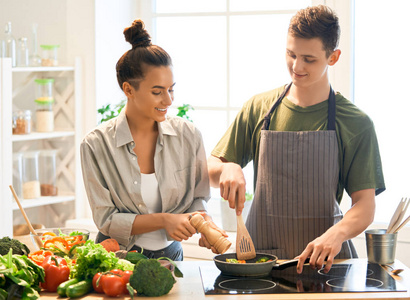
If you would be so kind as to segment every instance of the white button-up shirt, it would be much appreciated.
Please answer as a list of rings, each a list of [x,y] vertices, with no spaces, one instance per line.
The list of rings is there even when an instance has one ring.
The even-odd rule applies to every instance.
[[[101,233],[117,240],[122,248],[130,249],[134,244],[137,237],[131,235],[132,226],[136,215],[148,214],[148,210],[141,196],[141,174],[136,155],[133,150],[134,144],[124,109],[118,117],[105,122],[89,133],[84,139],[81,145],[81,157],[83,178],[94,221]],[[210,191],[206,157],[201,134],[193,124],[178,117],[169,117],[164,121],[158,124],[159,135],[157,140],[154,158],[154,166],[162,201],[162,212],[178,214],[192,212],[199,210],[206,210],[206,203],[210,197]]]

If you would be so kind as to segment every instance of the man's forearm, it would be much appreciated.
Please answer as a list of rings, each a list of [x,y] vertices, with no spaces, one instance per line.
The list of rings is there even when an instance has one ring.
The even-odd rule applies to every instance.
[[[222,172],[223,162],[222,160],[214,156],[210,156],[208,159],[208,170],[210,182],[210,186],[214,188],[219,188],[220,177]]]
[[[344,241],[355,237],[365,230],[373,221],[374,217],[375,209],[375,193],[374,189],[369,189],[367,190],[357,191],[352,194],[352,201],[353,205],[346,213],[343,219],[335,226],[339,226],[339,231],[344,237]]]

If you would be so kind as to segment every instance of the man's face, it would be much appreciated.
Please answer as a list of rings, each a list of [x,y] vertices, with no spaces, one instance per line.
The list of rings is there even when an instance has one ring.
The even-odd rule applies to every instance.
[[[326,53],[323,49],[323,42],[318,38],[308,39],[298,38],[288,34],[286,50],[286,59],[287,65],[292,81],[295,86],[306,87],[316,84],[328,81],[327,75],[328,65],[333,63],[332,58],[334,59],[333,54],[326,58]]]

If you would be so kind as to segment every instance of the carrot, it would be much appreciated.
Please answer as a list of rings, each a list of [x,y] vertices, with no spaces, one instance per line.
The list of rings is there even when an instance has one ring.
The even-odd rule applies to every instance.
[[[115,252],[120,250],[120,248],[118,242],[114,239],[107,239],[99,243],[109,252]]]

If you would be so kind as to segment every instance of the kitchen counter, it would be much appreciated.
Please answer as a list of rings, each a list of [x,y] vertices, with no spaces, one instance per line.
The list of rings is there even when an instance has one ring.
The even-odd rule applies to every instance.
[[[177,278],[177,282],[169,294],[159,297],[146,297],[149,299],[204,299],[208,300],[221,299],[229,300],[242,299],[256,300],[271,299],[334,299],[410,299],[410,269],[396,259],[394,266],[396,268],[402,268],[405,270],[398,276],[392,276],[396,281],[401,283],[408,291],[406,292],[378,292],[348,293],[302,293],[272,294],[222,295],[205,295],[203,288],[199,270],[199,266],[215,265],[213,261],[190,261],[178,262],[178,266],[184,274],[184,278]],[[92,293],[82,299],[120,299],[122,298],[113,298]],[[55,293],[49,293],[41,292],[41,299],[59,299]],[[365,261],[365,259],[358,259],[356,260],[338,260],[337,263],[347,263],[351,261]],[[135,299],[140,299],[144,297],[135,297]],[[123,299],[131,299],[128,297],[124,297]]]

